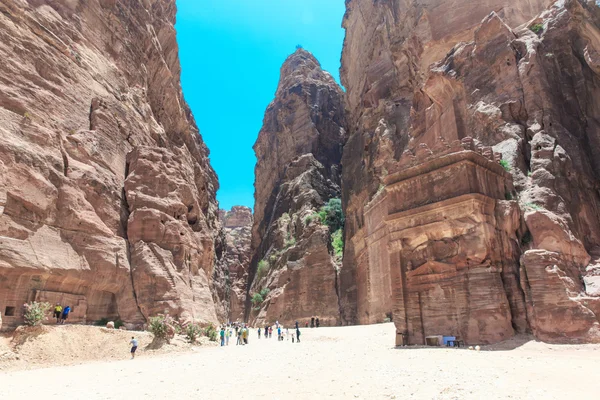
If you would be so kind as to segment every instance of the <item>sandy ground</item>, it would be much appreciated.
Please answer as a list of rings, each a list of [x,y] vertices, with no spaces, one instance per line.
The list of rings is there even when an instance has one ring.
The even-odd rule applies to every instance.
[[[0,373],[0,398],[5,399],[130,399],[211,398],[264,399],[506,399],[600,399],[600,345],[561,346],[515,340],[493,350],[471,351],[464,349],[426,348],[393,348],[394,330],[392,323],[370,326],[303,329],[302,343],[278,342],[275,338],[258,340],[253,330],[248,346],[206,347],[196,348],[189,353],[151,357],[142,354],[134,360],[129,360],[125,349],[122,361],[88,363],[81,365]],[[516,346],[513,350],[499,350]]]
[[[178,337],[169,344],[158,346],[153,341],[153,335],[148,332],[135,332],[115,330],[92,326],[71,325],[57,326],[52,325],[32,328],[26,327],[21,327],[11,335],[0,336],[0,371],[42,368],[45,367],[88,363],[92,361],[121,361],[130,347],[129,343],[133,335],[138,340],[140,356],[157,356],[168,354],[193,351],[194,346],[190,345],[183,337]],[[201,338],[202,345],[217,345],[209,342],[207,338]]]

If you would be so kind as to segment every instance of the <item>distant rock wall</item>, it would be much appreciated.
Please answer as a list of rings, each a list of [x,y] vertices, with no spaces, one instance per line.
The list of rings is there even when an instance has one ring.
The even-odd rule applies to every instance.
[[[409,343],[421,343],[427,335],[454,334],[474,343],[495,342],[519,332],[533,332],[539,339],[560,342],[599,341],[598,257],[600,253],[600,170],[595,156],[600,142],[598,104],[600,37],[600,9],[594,1],[427,1],[417,4],[400,0],[385,2],[349,0],[344,23],[347,33],[343,52],[342,81],[347,90],[350,123],[349,138],[344,150],[342,188],[347,219],[344,264],[340,274],[340,298],[344,323],[370,323],[383,320],[393,310],[398,333]],[[511,176],[503,187],[490,173],[462,171],[444,165],[449,149],[464,154],[455,144],[467,139],[481,156],[497,162],[500,158]],[[464,195],[474,196],[479,193],[493,200],[470,201],[472,211],[462,216],[468,206],[454,207]],[[485,193],[471,185],[462,195],[457,190],[474,177]],[[397,181],[398,174],[413,176],[408,180]]]
[[[229,211],[219,210],[220,220],[223,228],[225,248],[215,270],[215,276],[213,280],[218,288],[218,298],[222,301],[217,306],[222,321],[243,321],[248,281],[248,271],[252,254],[250,245],[253,220],[252,210],[247,207],[235,206]]]
[[[23,302],[37,300],[67,303],[74,308],[74,322],[92,322],[102,318],[119,319],[139,325],[152,315],[166,311],[177,317],[217,322],[212,279],[219,243],[216,192],[219,183],[209,163],[207,150],[182,95],[177,41],[174,27],[176,11],[174,0],[64,0],[48,1],[0,0],[0,213],[0,307],[6,327],[20,323]]]
[[[317,211],[330,199],[340,198],[341,157],[346,135],[346,125],[343,92],[330,75],[322,70],[317,60],[307,51],[299,49],[285,61],[281,69],[281,76],[275,99],[266,110],[263,126],[254,148],[257,158],[255,188],[255,217],[252,232],[252,261],[246,310],[249,321],[256,324],[280,322],[286,324],[318,317],[323,324],[337,324],[339,320],[339,308],[337,292],[337,272],[339,261],[333,254],[330,230],[316,216]],[[261,295],[262,301],[252,301],[252,296]]]

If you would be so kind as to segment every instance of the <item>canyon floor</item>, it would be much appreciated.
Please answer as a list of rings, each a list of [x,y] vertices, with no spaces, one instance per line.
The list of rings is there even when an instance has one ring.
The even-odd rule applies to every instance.
[[[129,360],[126,341],[117,334],[113,337],[117,344],[110,346],[104,342],[95,347],[106,348],[122,348],[122,360],[88,362],[84,364],[4,372],[0,372],[0,391],[2,399],[120,399],[127,398],[160,399],[168,398],[303,399],[534,399],[597,399],[600,395],[600,345],[550,345],[522,338],[487,347],[478,352],[465,349],[427,348],[393,348],[394,328],[392,323],[368,326],[310,329],[303,329],[301,343],[279,342],[275,338],[258,340],[254,330],[248,346],[236,346],[232,342],[229,347],[202,346],[188,349],[187,353],[171,354],[157,354],[143,348],[136,360]],[[90,336],[89,344],[94,347],[94,337]]]

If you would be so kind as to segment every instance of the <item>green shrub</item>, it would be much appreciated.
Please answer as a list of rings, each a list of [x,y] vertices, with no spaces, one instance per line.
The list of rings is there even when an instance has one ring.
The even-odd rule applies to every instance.
[[[506,192],[505,195],[505,200],[513,200],[513,196],[510,192]]]
[[[210,341],[216,342],[217,340],[218,333],[214,325],[213,324],[209,324],[205,329],[204,334],[205,332],[205,336],[209,338]]]
[[[171,335],[169,325],[173,325],[173,321],[170,316],[161,314],[154,317],[150,317],[149,322],[148,329],[157,339],[164,340],[168,339]]]
[[[321,223],[325,224],[330,228],[330,232],[334,232],[338,230],[344,226],[345,219],[342,207],[341,200],[337,198],[329,199],[328,203],[321,208],[318,213]]]
[[[268,297],[267,296],[270,292],[271,291],[267,288],[263,288],[260,292],[260,295],[264,298]]]
[[[203,329],[196,323],[189,323],[185,328],[185,334],[186,338],[191,342],[189,343],[195,343],[200,336],[202,335],[203,331]]]
[[[499,163],[507,172],[510,172],[511,170],[511,168],[508,162],[509,161],[504,160],[500,160]]]
[[[343,231],[342,229],[338,229],[337,231],[332,234],[332,246],[334,250],[334,253],[336,257],[342,257],[343,253],[344,244],[343,237]]]
[[[263,295],[262,297],[261,293],[254,293],[251,300],[254,305],[256,305],[261,304],[264,300]]]
[[[529,27],[529,29],[533,32],[537,34],[540,34],[544,29],[543,24],[538,24],[540,23],[536,24],[535,24]]]
[[[258,263],[256,275],[256,279],[259,279],[265,276],[269,267],[269,265],[267,261],[263,259]]]
[[[315,215],[313,214],[306,216],[304,220],[305,225],[310,225],[310,224],[314,218]]]
[[[24,304],[24,315],[23,313],[25,323],[30,326],[36,326],[41,325],[43,320],[47,318],[46,314],[52,307],[49,303],[45,302],[34,302],[36,301]]]

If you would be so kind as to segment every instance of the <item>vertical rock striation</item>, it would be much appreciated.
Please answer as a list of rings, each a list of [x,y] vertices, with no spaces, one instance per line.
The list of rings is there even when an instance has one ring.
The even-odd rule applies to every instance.
[[[6,313],[5,326],[19,324],[22,304],[29,300],[59,301],[74,308],[73,322],[91,322],[103,318],[119,318],[130,323],[142,323],[148,316],[166,311],[183,318],[216,321],[212,282],[218,226],[216,200],[217,178],[208,162],[208,151],[202,141],[179,85],[180,68],[174,23],[176,13],[175,0],[65,0],[47,1],[0,0],[0,227],[0,309]]]
[[[263,127],[254,147],[257,158],[255,188],[255,215],[252,231],[252,246],[253,256],[247,302],[247,314],[250,320],[257,323],[278,321],[287,324],[317,316],[325,323],[334,324],[339,320],[337,288],[337,275],[338,261],[333,253],[330,230],[315,214],[328,200],[340,197],[341,155],[346,136],[346,125],[343,92],[330,75],[322,70],[318,62],[309,52],[299,49],[285,61],[281,69],[281,76],[275,99],[266,110]]]
[[[248,283],[248,273],[251,257],[251,233],[253,218],[251,209],[247,207],[235,206],[230,211],[220,210],[219,214],[225,237],[225,248],[215,270],[216,275],[214,279],[215,285],[218,285],[218,298],[221,299],[221,304],[217,306],[219,314],[224,316],[220,320],[237,321],[243,321],[247,287]]]
[[[342,81],[347,90],[350,123],[349,138],[344,150],[342,188],[347,219],[344,264],[340,276],[340,298],[344,323],[372,323],[393,312],[399,334],[410,343],[422,343],[428,335],[453,334],[472,342],[494,342],[526,330],[547,341],[599,341],[599,301],[597,287],[600,222],[599,168],[594,152],[599,145],[598,114],[600,8],[592,1],[427,1],[417,4],[400,0],[384,2],[349,0],[344,23],[347,33],[343,52]],[[502,173],[497,164],[499,160],[511,175]]]

